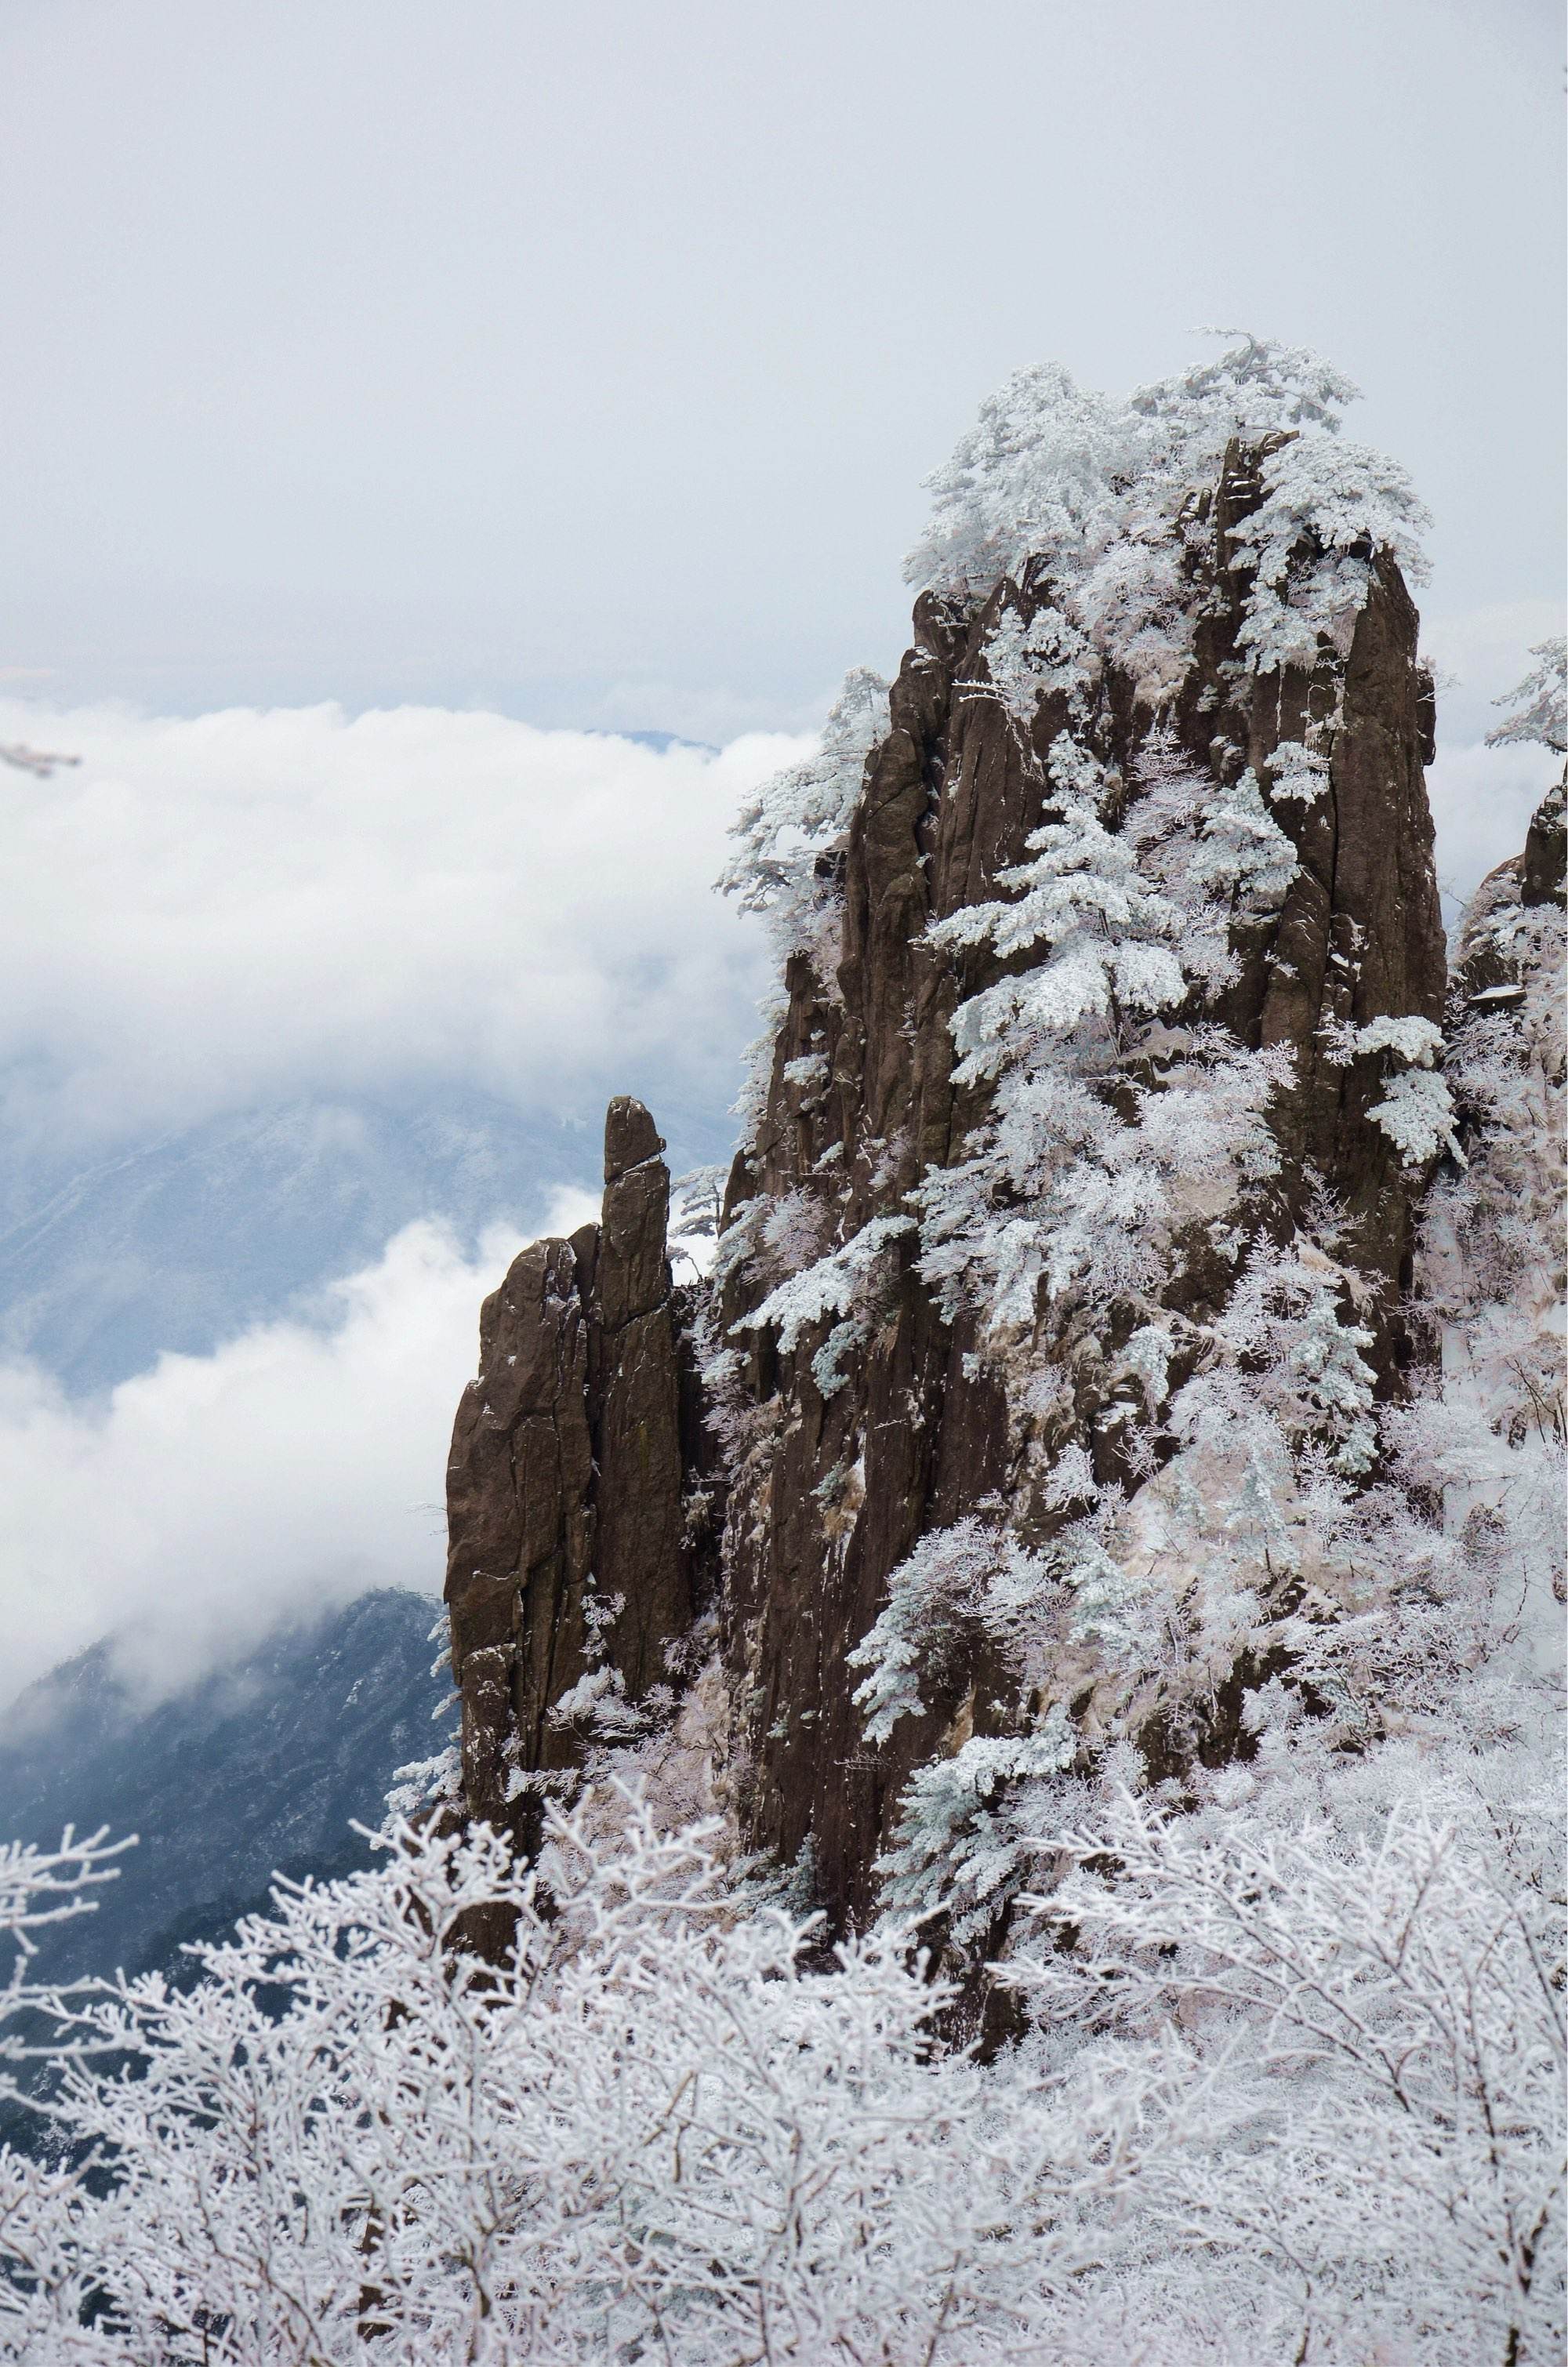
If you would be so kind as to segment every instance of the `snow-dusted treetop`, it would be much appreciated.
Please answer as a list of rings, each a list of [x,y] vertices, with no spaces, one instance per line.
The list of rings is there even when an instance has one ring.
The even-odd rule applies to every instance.
[[[905,565],[916,585],[973,603],[1011,576],[1050,592],[1034,613],[1005,606],[985,645],[987,683],[968,687],[1000,698],[1026,720],[1040,690],[1055,686],[1086,708],[1107,663],[1130,674],[1144,706],[1160,710],[1179,693],[1193,655],[1204,568],[1214,562],[1213,496],[1226,449],[1235,439],[1263,447],[1258,502],[1232,529],[1223,561],[1240,564],[1248,582],[1238,639],[1246,665],[1261,674],[1292,663],[1311,669],[1328,642],[1343,651],[1369,591],[1376,553],[1386,550],[1414,581],[1426,573],[1419,537],[1427,520],[1403,470],[1380,453],[1339,436],[1340,411],[1359,391],[1313,352],[1243,334],[1217,357],[1117,399],[1080,387],[1058,363],[1020,369],[989,399],[949,460],[926,481],[933,497],[931,523]],[[887,684],[860,666],[850,671],[814,754],[767,782],[733,825],[736,850],[718,884],[748,911],[766,912],[780,954],[807,953],[829,988],[838,958],[837,896],[826,856],[842,843],[870,754],[888,729]],[[1322,754],[1292,744],[1280,751],[1276,794],[1310,798],[1321,792]]]
[[[802,762],[772,777],[741,810],[730,832],[739,848],[717,883],[723,892],[739,895],[743,911],[762,911],[794,906],[807,895],[817,856],[830,847],[848,822],[861,787],[866,754],[887,730],[887,684],[868,667],[852,667],[824,724],[819,746]]]
[[[1425,572],[1419,536],[1427,520],[1402,469],[1371,448],[1338,440],[1339,411],[1358,391],[1314,353],[1247,335],[1218,357],[1118,400],[1080,387],[1060,365],[1039,365],[1016,372],[983,407],[977,424],[927,483],[933,496],[931,520],[906,563],[914,584],[972,601],[1032,561],[1102,654],[1126,662],[1139,677],[1138,643],[1179,609],[1181,556],[1193,538],[1213,531],[1197,511],[1235,437],[1255,445],[1284,438],[1263,456],[1261,507],[1237,530],[1232,554],[1257,566],[1258,588],[1242,640],[1257,671],[1314,660],[1320,634],[1332,638],[1364,602],[1372,554],[1384,549],[1417,581]]]
[[[1540,662],[1534,669],[1495,704],[1514,710],[1486,736],[1488,745],[1537,741],[1561,753],[1568,753],[1568,639],[1558,637],[1533,646],[1529,653]]]

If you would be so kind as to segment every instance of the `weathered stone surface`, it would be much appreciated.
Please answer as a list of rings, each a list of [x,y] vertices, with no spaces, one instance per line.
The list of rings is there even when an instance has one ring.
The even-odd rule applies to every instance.
[[[1532,817],[1521,862],[1521,901],[1528,907],[1564,900],[1568,869],[1568,776],[1551,790]]]
[[[1517,922],[1520,914],[1563,902],[1568,895],[1568,775],[1548,792],[1531,818],[1523,852],[1506,859],[1484,878],[1468,906],[1454,968],[1451,1024],[1461,1024],[1466,1008],[1501,1007],[1510,1000],[1522,1000],[1525,989],[1520,973]]]
[[[481,1312],[479,1371],[459,1404],[448,1467],[449,1546],[446,1592],[452,1625],[454,1675],[462,1702],[465,1791],[473,1811],[496,1820],[504,1817],[510,1765],[544,1769],[570,1763],[565,1739],[547,1727],[545,1711],[585,1669],[583,1608],[592,1535],[592,1453],[588,1400],[588,1330],[571,1244],[547,1240],[524,1250]]]
[[[616,1332],[633,1319],[646,1316],[666,1300],[670,1285],[666,1251],[670,1178],[662,1160],[654,1157],[617,1173],[605,1184],[593,1288],[596,1305],[604,1329]]]
[[[509,1802],[515,1774],[562,1774],[579,1757],[578,1737],[548,1714],[599,1658],[588,1614],[621,1606],[606,1625],[607,1658],[634,1700],[662,1677],[664,1646],[691,1621],[690,1560],[682,1538],[682,1365],[665,1247],[669,1179],[650,1116],[637,1102],[618,1099],[608,1113],[603,1223],[525,1248],[481,1311],[479,1371],[459,1404],[448,1468],[448,1572],[454,1673],[462,1703],[464,1792],[471,1813],[511,1823],[524,1840],[525,1817]]]
[[[604,1176],[606,1184],[612,1184],[632,1168],[658,1158],[666,1147],[647,1107],[631,1096],[615,1096],[608,1105],[605,1123]]]

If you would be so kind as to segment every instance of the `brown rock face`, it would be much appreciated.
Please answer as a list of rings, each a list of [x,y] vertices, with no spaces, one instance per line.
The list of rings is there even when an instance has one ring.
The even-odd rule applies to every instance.
[[[1568,901],[1568,775],[1543,798],[1531,819],[1523,851],[1496,866],[1481,883],[1468,908],[1455,964],[1450,1026],[1462,1025],[1466,1011],[1509,1005],[1523,1001],[1527,988],[1520,973],[1519,916]]]
[[[953,1165],[986,1106],[983,1093],[954,1086],[953,1010],[1000,973],[987,949],[935,950],[927,925],[989,896],[1041,821],[1043,757],[1075,719],[1064,695],[1046,694],[1026,730],[989,689],[986,646],[1009,610],[1026,625],[1052,595],[1027,569],[971,610],[925,595],[841,854],[842,942],[834,976],[793,958],[762,1116],[729,1178],[726,1226],[760,1194],[803,1210],[824,1252],[891,1218],[876,1317],[841,1356],[842,1384],[826,1393],[811,1366],[833,1323],[827,1316],[783,1354],[774,1331],[739,1329],[772,1287],[768,1272],[741,1266],[715,1296],[707,1320],[731,1367],[705,1406],[663,1254],[667,1183],[650,1118],[634,1103],[611,1106],[603,1226],[525,1252],[484,1313],[481,1372],[460,1409],[453,1452],[451,1600],[470,1805],[494,1815],[506,1771],[570,1764],[571,1747],[545,1712],[587,1667],[586,1605],[625,1596],[607,1631],[610,1658],[634,1695],[658,1680],[664,1647],[716,1584],[734,1733],[731,1788],[744,1842],[794,1861],[809,1844],[818,1896],[835,1927],[864,1920],[875,1906],[875,1865],[910,1770],[961,1737],[999,1731],[1001,1676],[976,1638],[920,1678],[927,1713],[904,1717],[880,1750],[866,1748],[849,1659],[886,1603],[888,1577],[921,1537],[987,1502],[1015,1512],[1024,1485],[1017,1414],[963,1321],[950,1326],[917,1270],[904,1197],[929,1169]],[[1300,860],[1280,910],[1233,936],[1239,971],[1221,1015],[1246,1045],[1291,1047],[1296,1080],[1270,1115],[1282,1152],[1277,1221],[1285,1231],[1319,1177],[1345,1210],[1352,1255],[1379,1297],[1359,1313],[1385,1392],[1410,1353],[1402,1316],[1417,1184],[1368,1112],[1385,1088],[1378,1060],[1331,1061],[1321,1030],[1397,1014],[1440,1020],[1446,971],[1422,763],[1431,729],[1430,685],[1416,665],[1416,614],[1393,565],[1382,560],[1347,654],[1325,651],[1316,671],[1255,676],[1237,661],[1246,581],[1217,564],[1202,591],[1196,661],[1170,720],[1185,755],[1223,783],[1330,724],[1333,754],[1321,795],[1274,807]],[[721,1574],[696,1569],[681,1518],[715,1460],[705,1414],[731,1438]],[[1151,719],[1130,681],[1110,678],[1101,703],[1102,753],[1130,777]],[[1103,1479],[1117,1477],[1115,1444],[1092,1378],[1076,1382],[1071,1430]],[[1228,523],[1258,499],[1255,459],[1232,450],[1213,499]],[[1070,1371],[1099,1369],[1066,1335],[1042,1348]],[[1183,1304],[1203,1313],[1201,1274]]]
[[[548,1713],[604,1656],[634,1702],[663,1676],[663,1647],[689,1626],[693,1612],[691,1557],[683,1542],[680,1349],[665,1240],[670,1180],[651,1116],[638,1102],[619,1099],[607,1114],[603,1220],[567,1240],[540,1240],[524,1251],[481,1311],[479,1371],[459,1403],[448,1469],[448,1576],[454,1674],[462,1702],[463,1786],[470,1812],[525,1832],[529,1790],[516,1777],[567,1771],[580,1755],[576,1734]]]
[[[1568,776],[1546,796],[1532,818],[1520,864],[1521,902],[1528,908],[1551,902],[1561,904],[1565,900],[1565,879],[1568,876]]]
[[[768,1419],[734,1478],[726,1553],[725,1611],[731,1664],[753,1703],[743,1822],[752,1840],[793,1857],[811,1837],[821,1898],[831,1914],[856,1921],[873,1906],[873,1866],[905,1782],[959,1720],[987,1732],[992,1679],[983,1653],[958,1659],[926,1718],[906,1717],[879,1753],[864,1749],[847,1656],[874,1622],[891,1571],[919,1540],[994,1497],[1014,1504],[1020,1481],[1007,1406],[962,1331],[944,1326],[903,1241],[880,1325],[852,1360],[848,1384],[825,1402],[809,1370],[818,1334],[784,1360],[761,1342],[750,1355],[749,1393]],[[730,1215],[752,1195],[850,1188],[836,1237],[895,1212],[926,1167],[951,1164],[980,1112],[976,1097],[953,1085],[952,1011],[998,973],[973,955],[957,966],[921,942],[928,923],[990,895],[1041,817],[1040,760],[1070,719],[1065,700],[1043,699],[1026,745],[987,684],[986,644],[1007,606],[1031,616],[1050,592],[1007,583],[969,617],[925,598],[891,700],[891,730],[871,757],[845,855],[843,959],[833,982],[794,962],[763,1122],[730,1179]],[[1246,1043],[1291,1045],[1298,1081],[1271,1114],[1283,1155],[1282,1188],[1298,1214],[1315,1170],[1348,1214],[1357,1263],[1382,1284],[1372,1351],[1389,1387],[1409,1353],[1399,1301],[1410,1273],[1415,1191],[1393,1145],[1366,1115],[1383,1089],[1375,1061],[1332,1066],[1318,1037],[1324,1024],[1404,1013],[1440,1020],[1446,968],[1422,763],[1430,688],[1416,667],[1417,616],[1396,570],[1382,564],[1345,664],[1255,681],[1233,665],[1242,586],[1221,574],[1176,723],[1184,750],[1215,772],[1257,764],[1339,703],[1328,787],[1314,804],[1277,807],[1302,866],[1275,921],[1237,947],[1244,967],[1224,1016]],[[1108,697],[1126,766],[1145,728],[1128,684]],[[789,1063],[825,1052],[830,1082],[818,1093],[790,1082]],[[1105,1477],[1096,1403],[1080,1401],[1081,1434]],[[1218,498],[1236,515],[1247,473],[1233,453]],[[762,1295],[749,1284],[726,1294],[727,1327]]]
[[[451,1618],[454,1675],[461,1694],[464,1788],[470,1810],[498,1822],[505,1817],[513,1762],[533,1771],[569,1761],[570,1753],[545,1723],[546,1709],[585,1670],[584,1593],[591,1564],[592,1455],[589,1413],[587,1324],[573,1246],[558,1240],[537,1242],[522,1253],[481,1311],[479,1373],[459,1403],[448,1470],[449,1561],[446,1592]]]

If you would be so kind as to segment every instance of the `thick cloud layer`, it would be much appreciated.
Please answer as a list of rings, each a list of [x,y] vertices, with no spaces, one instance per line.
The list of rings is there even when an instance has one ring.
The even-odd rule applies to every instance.
[[[0,1155],[12,1177],[109,1159],[220,1115],[370,1093],[418,1102],[473,1087],[536,1114],[577,1116],[595,1131],[608,1091],[628,1089],[718,1118],[733,1096],[761,979],[761,934],[711,891],[742,794],[802,743],[753,737],[719,753],[534,730],[492,714],[232,711],[188,720],[0,707],[0,742],[78,756],[48,776],[0,763]],[[516,1240],[494,1237],[474,1263],[432,1228],[415,1225],[295,1320],[254,1326],[208,1356],[166,1356],[97,1405],[73,1404],[39,1368],[14,1362],[0,1371],[0,1610],[6,1693],[113,1627],[148,1682],[177,1683],[298,1610],[380,1583],[439,1583],[445,1442],[473,1355],[478,1308]],[[569,1192],[547,1220],[580,1223],[592,1204]]]
[[[536,729],[495,714],[405,708],[347,718],[332,707],[156,719],[113,708],[65,714],[0,701],[0,739],[79,756],[48,778],[0,764],[0,1131],[73,1161],[227,1112],[319,1095],[471,1086],[522,1106],[593,1119],[610,1090],[724,1109],[761,980],[761,941],[711,889],[740,796],[803,744],[779,735],[749,735],[719,752]],[[1524,670],[1526,642],[1551,628],[1535,605],[1472,620],[1436,653],[1463,673],[1432,782],[1444,881],[1460,896],[1517,844],[1551,767],[1543,751],[1483,749],[1491,697]]]
[[[333,1286],[312,1322],[279,1322],[253,1330],[208,1358],[166,1357],[96,1407],[73,1406],[33,1366],[0,1367],[0,1577],[6,1695],[111,1629],[119,1632],[127,1674],[152,1694],[167,1692],[261,1638],[280,1619],[338,1604],[374,1586],[391,1584],[438,1592],[444,1567],[444,1459],[457,1400],[474,1366],[479,1305],[520,1244],[515,1237],[492,1233],[470,1264],[435,1228],[416,1224],[396,1236],[377,1265]],[[550,1212],[551,1229],[570,1229],[593,1211],[585,1196],[567,1193]]]
[[[348,718],[330,708],[158,720],[115,710],[57,714],[0,704],[0,739],[80,755],[48,779],[0,764],[0,1122],[85,1152],[228,1111],[317,1094],[469,1084],[519,1104],[592,1112],[609,1089],[727,1104],[760,980],[760,940],[710,889],[739,797],[802,744],[778,736],[750,736],[719,752],[537,730],[493,714],[402,709]]]

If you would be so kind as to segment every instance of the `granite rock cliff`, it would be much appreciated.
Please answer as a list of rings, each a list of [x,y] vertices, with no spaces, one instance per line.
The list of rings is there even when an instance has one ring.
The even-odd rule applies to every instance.
[[[1250,1754],[1249,1695],[1302,1659],[1303,1605],[1332,1596],[1327,1557],[1287,1489],[1267,1516],[1298,1538],[1237,1577],[1247,1616],[1199,1614],[1202,1551],[1176,1538],[1180,1489],[1235,1488],[1209,1507],[1217,1538],[1258,1478],[1226,1469],[1223,1408],[1265,1396],[1269,1355],[1297,1389],[1287,1433],[1347,1502],[1380,1474],[1366,1417],[1404,1395],[1425,1336],[1410,1304],[1418,1209],[1439,1160],[1458,1150],[1435,1059],[1448,985],[1424,776],[1435,719],[1395,535],[1284,503],[1303,438],[1212,435],[1175,493],[1149,463],[1171,560],[1156,598],[1125,592],[1154,530],[1128,518],[1125,467],[1070,550],[1031,524],[999,564],[928,582],[897,680],[852,677],[821,762],[795,777],[794,839],[750,815],[761,906],[784,907],[781,991],[724,1194],[714,1275],[677,1289],[666,1256],[669,1181],[651,1116],[636,1103],[611,1105],[602,1224],[525,1251],[483,1313],[480,1365],[453,1438],[449,1581],[467,1806],[527,1835],[542,1786],[570,1779],[592,1732],[634,1731],[639,1704],[668,1714],[699,1665],[725,1704],[705,1742],[739,1845],[804,1871],[833,1930],[863,1924],[889,1896],[919,1906],[919,1862],[932,1825],[999,1843],[1010,1782],[1132,1739],[1156,1776]],[[1050,963],[1079,959],[1060,919],[1006,933],[1031,898],[1055,912],[1094,905],[1095,943],[1122,946],[1089,1017],[1021,1021]],[[1003,1137],[1037,1108],[1007,1085],[1057,1060],[1072,1082],[1083,1142],[1041,1153],[1035,1199],[1010,1182]],[[1098,1585],[1144,1599],[1167,1582],[1181,1648],[1136,1668],[1083,1607]],[[1021,1295],[1000,1291],[995,1240],[1097,1206],[1078,1264],[1034,1261]],[[1230,1091],[1251,1164],[1188,1172],[1175,1112]],[[1179,981],[1138,994],[1128,920],[1151,879],[1165,884],[1134,952]],[[996,1874],[973,1878],[971,1926],[994,1947],[1010,1892]],[[1019,1569],[1058,1606],[1023,1632],[1003,1600]],[[953,1178],[987,1210],[983,1257],[951,1213]],[[1144,1238],[1154,1250],[1097,1281],[1096,1243]],[[1549,855],[1550,816],[1509,878],[1528,897]],[[940,1635],[915,1616],[961,1545]],[[1010,1013],[1009,1069],[965,1015]],[[1269,599],[1292,629],[1258,655]],[[1188,939],[1217,925],[1220,954],[1198,957]]]

